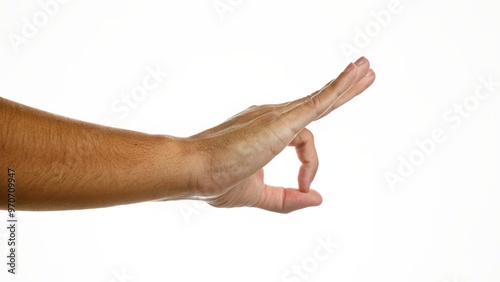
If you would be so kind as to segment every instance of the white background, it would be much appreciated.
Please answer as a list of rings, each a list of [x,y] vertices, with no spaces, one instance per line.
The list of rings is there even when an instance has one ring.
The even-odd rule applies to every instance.
[[[64,116],[96,123],[111,122],[114,127],[185,137],[217,124],[251,105],[283,102],[307,95],[324,85],[361,54],[369,58],[378,78],[365,93],[309,127],[315,134],[321,167],[312,186],[323,195],[323,205],[283,215],[249,208],[217,209],[191,201],[148,203],[93,210],[37,213],[19,212],[18,246],[18,276],[9,275],[5,263],[0,268],[0,281],[353,281],[426,281],[431,282],[500,281],[500,167],[499,86],[492,87],[489,96],[480,100],[473,96],[477,88],[486,94],[480,78],[500,81],[499,7],[492,1],[453,1],[403,0],[392,5],[389,0],[365,1],[225,1],[72,1],[43,9],[45,1],[1,1],[0,6],[0,96]],[[289,148],[265,169],[268,183],[295,187],[299,162]],[[155,89],[134,103],[135,108],[122,115],[112,108],[125,95],[130,95],[148,74],[147,67],[169,73]],[[412,156],[418,165],[391,189],[385,175],[398,172],[398,166]],[[415,142],[431,138],[434,130],[441,130],[444,138],[426,156]],[[314,255],[322,240],[339,244],[331,254],[323,251],[321,262]],[[0,229],[0,252],[5,261],[7,229]],[[399,7],[378,23],[373,15],[387,15],[388,5]],[[463,118],[453,107],[462,105],[468,102]],[[348,45],[355,49],[349,57],[341,49]],[[292,273],[294,265],[303,272],[302,277]]]

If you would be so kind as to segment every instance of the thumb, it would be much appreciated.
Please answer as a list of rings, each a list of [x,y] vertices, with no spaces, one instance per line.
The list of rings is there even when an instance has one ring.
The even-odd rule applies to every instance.
[[[278,187],[269,185],[264,185],[264,191],[259,201],[255,207],[275,212],[284,213],[288,213],[300,209],[313,206],[319,206],[322,202],[322,196],[316,191],[310,188],[308,192],[302,192],[297,189],[291,188]]]

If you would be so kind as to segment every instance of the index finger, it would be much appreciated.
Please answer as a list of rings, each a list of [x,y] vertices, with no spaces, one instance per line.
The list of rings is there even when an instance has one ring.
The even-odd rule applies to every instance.
[[[302,99],[302,101],[290,109],[280,115],[280,120],[289,126],[295,135],[302,130],[307,125],[322,115],[331,108],[331,107],[341,95],[352,87],[355,82],[358,72],[358,67],[351,62],[342,73],[335,79],[318,91]]]

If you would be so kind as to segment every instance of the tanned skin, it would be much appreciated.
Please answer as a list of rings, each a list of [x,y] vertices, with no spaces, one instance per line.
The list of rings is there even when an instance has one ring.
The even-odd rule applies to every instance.
[[[322,198],[318,192],[309,188],[319,166],[312,133],[305,127],[310,123],[325,116],[368,88],[374,81],[375,75],[367,59],[362,57],[354,63],[350,63],[342,73],[319,90],[303,98],[281,104],[253,106],[215,127],[186,138],[178,138],[166,135],[155,135],[92,124],[52,114],[0,98],[0,188],[0,206],[7,210],[7,198],[8,168],[15,170],[16,198],[16,210],[66,210],[105,207],[148,201],[186,199],[201,199],[216,207],[232,207],[249,206],[282,213],[321,204]],[[265,184],[263,167],[287,146],[294,146],[301,164],[298,174],[298,188],[275,187]]]

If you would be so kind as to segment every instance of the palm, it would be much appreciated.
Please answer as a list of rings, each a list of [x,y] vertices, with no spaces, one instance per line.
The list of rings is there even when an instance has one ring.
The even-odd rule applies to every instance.
[[[264,193],[264,170],[260,169],[257,173],[249,177],[229,190],[227,192],[208,201],[208,203],[216,207],[233,207],[252,206],[256,206],[262,197]]]

